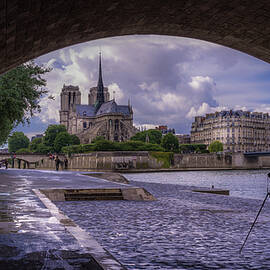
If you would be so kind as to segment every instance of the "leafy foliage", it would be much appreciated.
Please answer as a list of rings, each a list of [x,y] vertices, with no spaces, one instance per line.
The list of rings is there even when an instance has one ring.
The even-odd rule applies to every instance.
[[[81,145],[67,146],[62,148],[62,151],[67,154],[78,153],[85,153],[95,151],[164,151],[164,149],[160,145],[148,143],[144,143],[140,141],[113,142],[107,140],[101,139],[94,142],[96,143]]]
[[[208,148],[209,152],[216,152],[214,153],[218,152],[222,152],[223,150],[223,144],[219,141],[215,141],[211,143]]]
[[[33,139],[30,143],[29,148],[32,152],[35,152],[37,149],[40,143],[41,145],[42,141],[42,138],[37,138]]]
[[[163,162],[163,166],[161,167],[166,168],[170,168],[171,164],[172,164],[173,154],[172,152],[150,152],[150,156],[154,157],[155,158],[159,161]]]
[[[107,140],[98,140],[94,145],[94,150],[97,151],[115,151],[119,150],[118,148],[118,144],[114,142]]]
[[[92,143],[96,143],[98,141],[102,141],[106,139],[102,136],[97,136],[96,138],[92,140]]]
[[[45,145],[43,141],[43,138],[37,138],[33,139],[29,146],[30,151],[34,153],[47,154],[51,152],[53,152],[54,149],[52,147],[48,146]]]
[[[16,154],[23,154],[28,153],[32,153],[30,149],[28,148],[22,148],[18,150],[17,149]]]
[[[53,148],[45,145],[46,144],[42,143],[40,145],[39,143],[35,151],[34,152],[34,153],[47,154],[53,152]]]
[[[71,141],[71,145],[79,145],[80,144],[80,140],[75,134],[71,134],[73,135],[70,135]]]
[[[29,144],[29,140],[27,136],[25,136],[23,132],[14,132],[8,139],[8,149],[10,153],[15,152],[20,149],[23,148],[28,148]]]
[[[46,129],[44,138],[44,143],[45,145],[50,147],[54,147],[54,142],[58,134],[62,132],[67,132],[66,127],[63,125],[51,125]]]
[[[37,65],[32,61],[28,62],[28,63],[21,65],[6,73],[0,76],[0,116],[1,114],[0,123],[0,145],[6,142],[8,136],[14,127],[21,123],[30,122],[30,119],[35,112],[40,112],[39,99],[48,92],[44,88],[46,85],[46,80],[41,76],[50,71],[50,69]]]
[[[175,136],[171,133],[170,133],[166,134],[166,135],[162,137],[161,145],[165,150],[169,151],[178,152],[179,146],[179,142],[176,136]]]
[[[134,141],[139,141],[146,142],[147,140],[147,135],[149,139],[149,143],[155,144],[159,144],[161,143],[162,135],[161,131],[159,130],[154,129],[150,129],[145,131],[139,132],[130,139]]]
[[[183,144],[179,145],[179,152],[182,153],[195,153],[193,152],[200,153],[208,153],[208,150],[206,150],[207,146],[204,144]]]
[[[64,131],[59,133],[58,133],[54,141],[54,149],[57,153],[61,152],[62,147],[71,145],[71,143],[72,139],[70,134],[68,132]]]

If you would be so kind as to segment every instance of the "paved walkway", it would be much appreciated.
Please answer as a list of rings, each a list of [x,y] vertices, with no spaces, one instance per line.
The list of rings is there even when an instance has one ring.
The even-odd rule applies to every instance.
[[[107,269],[125,269],[117,262],[110,262],[103,268],[98,264],[90,253],[86,243],[83,248],[82,245],[87,237],[92,240],[91,236],[81,233],[81,239],[79,242],[70,232],[69,228],[61,223],[55,214],[56,210],[52,208],[48,210],[33,191],[33,189],[46,188],[102,188],[123,187],[123,184],[118,184],[92,177],[84,176],[77,172],[60,172],[46,171],[24,170],[8,170],[0,169],[0,269]],[[104,252],[100,246],[98,252]],[[109,257],[108,261],[112,259],[107,253]],[[78,227],[77,232],[81,230]]]

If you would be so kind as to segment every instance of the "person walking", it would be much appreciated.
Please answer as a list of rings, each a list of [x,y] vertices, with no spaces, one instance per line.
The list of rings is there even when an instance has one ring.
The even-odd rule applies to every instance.
[[[55,158],[56,171],[58,171],[59,170],[60,160],[57,155]]]
[[[64,163],[64,167],[66,171],[68,168],[68,160],[65,156]]]
[[[5,163],[6,170],[7,168],[8,170],[8,160],[5,160],[4,164]]]

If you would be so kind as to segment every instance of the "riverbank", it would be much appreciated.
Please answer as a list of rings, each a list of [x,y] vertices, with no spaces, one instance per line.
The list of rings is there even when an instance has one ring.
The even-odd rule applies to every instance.
[[[95,152],[84,154],[72,154],[68,159],[67,170],[88,171],[103,171],[126,172],[165,171],[171,170],[174,171],[199,170],[219,170],[242,169],[257,169],[270,168],[270,156],[249,156],[242,153],[222,154],[217,154],[213,153],[209,154],[179,154],[167,153],[151,152],[134,152],[130,151],[122,152]],[[41,169],[55,169],[55,161],[45,157],[42,161],[35,163],[36,168]],[[62,164],[59,169],[64,169],[64,165]]]
[[[84,176],[76,173],[64,172],[54,172],[30,170],[8,170],[0,169],[0,268],[9,270],[18,269],[22,270],[35,269],[63,269],[124,270],[126,269],[88,233],[83,230],[67,216],[60,211],[46,196],[39,191],[40,189],[63,188],[71,188],[75,189],[86,188],[118,188],[123,187],[123,184],[114,183],[88,176]]]
[[[200,194],[191,192],[192,186],[184,185],[149,183],[129,180],[134,185],[148,189],[158,200],[145,204],[134,202],[74,202],[57,204],[60,209],[65,212],[83,228],[92,234],[102,245],[113,253],[129,270],[142,269],[148,270],[165,269],[256,269],[270,269],[270,245],[269,204],[268,201],[263,212],[241,255],[239,253],[240,248],[261,204],[261,200],[209,194]],[[87,222],[78,212],[80,208],[88,218]]]
[[[217,154],[213,153],[203,154],[176,154],[165,152],[153,152],[139,151],[135,152],[129,151],[119,151],[111,152],[94,152],[82,154],[73,154],[68,158],[66,163],[63,162],[66,157],[64,156],[60,156],[60,165],[59,170],[85,171],[94,172],[98,171],[115,172],[129,172],[162,171],[178,171],[201,170],[226,170],[235,169],[239,170],[244,169],[270,169],[270,156],[266,153],[250,155],[241,153],[230,153]],[[49,170],[55,170],[56,168],[55,160],[51,159],[45,155],[20,154],[11,163],[14,167]],[[5,159],[8,155],[5,155],[1,158]]]

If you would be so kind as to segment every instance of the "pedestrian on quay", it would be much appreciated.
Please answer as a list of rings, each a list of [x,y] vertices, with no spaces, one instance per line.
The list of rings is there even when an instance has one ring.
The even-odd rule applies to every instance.
[[[65,156],[64,163],[64,169],[67,170],[68,168],[68,160]]]
[[[55,158],[56,171],[58,171],[59,170],[60,160],[57,155]]]
[[[5,163],[6,170],[7,168],[8,170],[8,160],[5,160],[4,164]]]

